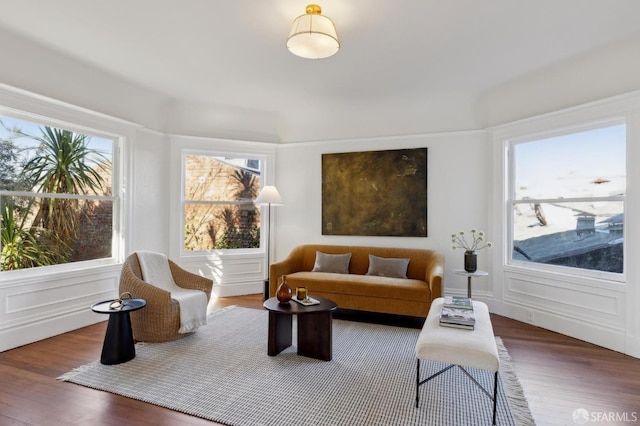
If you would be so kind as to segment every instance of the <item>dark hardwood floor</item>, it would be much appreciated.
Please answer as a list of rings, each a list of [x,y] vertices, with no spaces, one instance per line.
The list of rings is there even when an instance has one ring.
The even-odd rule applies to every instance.
[[[540,425],[573,425],[572,414],[578,408],[586,409],[594,419],[607,420],[588,424],[634,424],[623,420],[640,420],[640,360],[568,337],[496,315],[491,315],[495,334],[501,337],[511,356],[535,420]],[[62,374],[99,358],[107,322],[98,324],[15,349],[0,353],[0,425],[211,425],[211,422],[138,401],[56,380]],[[262,309],[261,295],[250,295],[216,300],[216,307],[233,305]]]

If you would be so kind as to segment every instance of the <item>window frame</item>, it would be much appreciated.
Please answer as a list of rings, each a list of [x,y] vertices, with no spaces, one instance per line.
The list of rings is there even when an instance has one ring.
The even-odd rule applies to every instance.
[[[39,126],[47,126],[112,141],[111,176],[112,196],[106,196],[75,194],[59,194],[41,193],[26,191],[10,191],[0,190],[0,196],[23,196],[37,198],[52,198],[109,201],[113,202],[112,209],[112,248],[110,257],[72,262],[6,271],[0,271],[0,280],[37,276],[52,273],[59,273],[95,267],[113,265],[121,262],[123,256],[125,239],[123,235],[124,225],[123,199],[124,195],[122,185],[123,179],[122,175],[124,161],[123,150],[126,132],[106,130],[110,127],[105,119],[89,120],[74,114],[66,119],[55,118],[34,112],[16,109],[0,104],[0,116],[31,122]],[[88,125],[80,123],[88,121],[95,121]],[[53,110],[46,112],[56,115]]]
[[[263,220],[268,218],[263,213],[262,209],[258,206],[261,213],[260,218],[260,247],[250,248],[224,249],[188,250],[184,250],[185,230],[185,207],[187,204],[204,205],[235,205],[246,204],[235,201],[217,201],[187,200],[185,192],[186,182],[186,157],[189,155],[194,155],[210,157],[220,157],[254,159],[260,161],[260,190],[265,184],[265,175],[268,159],[266,155],[258,153],[242,152],[233,152],[222,150],[213,150],[184,148],[180,150],[180,210],[179,214],[180,226],[180,240],[179,253],[180,257],[190,258],[202,256],[212,253],[216,253],[220,255],[237,254],[250,254],[263,253],[265,240]]]
[[[626,279],[627,265],[627,226],[623,230],[623,273],[596,270],[567,266],[547,264],[513,259],[514,235],[514,207],[519,204],[525,204],[558,202],[565,203],[591,201],[597,202],[601,201],[622,202],[623,212],[626,217],[627,205],[627,189],[624,196],[562,198],[552,198],[519,200],[515,198],[516,184],[514,147],[519,144],[579,133],[621,125],[625,125],[625,166],[628,164],[628,156],[629,124],[625,116],[617,116],[601,120],[587,121],[564,127],[554,127],[547,130],[524,133],[518,136],[503,139],[506,160],[504,164],[506,168],[505,175],[506,179],[505,192],[505,235],[504,256],[506,269],[528,271],[537,271],[579,277],[624,283]],[[625,167],[625,179],[628,180],[628,171]]]

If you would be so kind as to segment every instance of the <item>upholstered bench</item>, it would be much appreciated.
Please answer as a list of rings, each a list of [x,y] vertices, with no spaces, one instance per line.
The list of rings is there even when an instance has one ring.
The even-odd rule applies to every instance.
[[[419,405],[419,390],[420,386],[455,366],[459,367],[493,402],[493,424],[496,423],[497,390],[499,363],[499,357],[488,310],[487,305],[478,301],[473,301],[475,320],[475,328],[471,330],[453,328],[441,326],[439,320],[444,298],[437,298],[432,303],[428,315],[416,344],[417,369],[416,374],[416,409]],[[494,372],[494,385],[493,394],[486,390],[464,367],[470,367]],[[424,380],[420,380],[420,360],[430,360],[444,363],[449,365]]]

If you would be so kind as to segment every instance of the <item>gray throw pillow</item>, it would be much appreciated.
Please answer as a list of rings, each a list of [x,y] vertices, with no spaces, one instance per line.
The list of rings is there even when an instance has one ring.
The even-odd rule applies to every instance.
[[[327,254],[317,251],[316,252],[316,257],[314,266],[312,270],[314,272],[324,272],[348,274],[349,272],[349,266],[351,257],[351,253],[341,254]]]
[[[401,278],[407,278],[406,273],[410,259],[408,258],[385,258],[369,255],[369,267],[367,275]]]

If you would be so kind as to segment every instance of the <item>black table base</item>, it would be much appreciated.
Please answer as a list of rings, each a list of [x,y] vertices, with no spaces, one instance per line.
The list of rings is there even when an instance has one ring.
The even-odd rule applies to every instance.
[[[107,365],[112,365],[127,362],[135,357],[135,348],[129,312],[111,314],[109,318],[101,356],[101,363]]]
[[[269,279],[265,279],[263,285],[264,285],[263,294],[263,301],[265,301],[270,298],[269,292],[270,294],[270,281]]]

